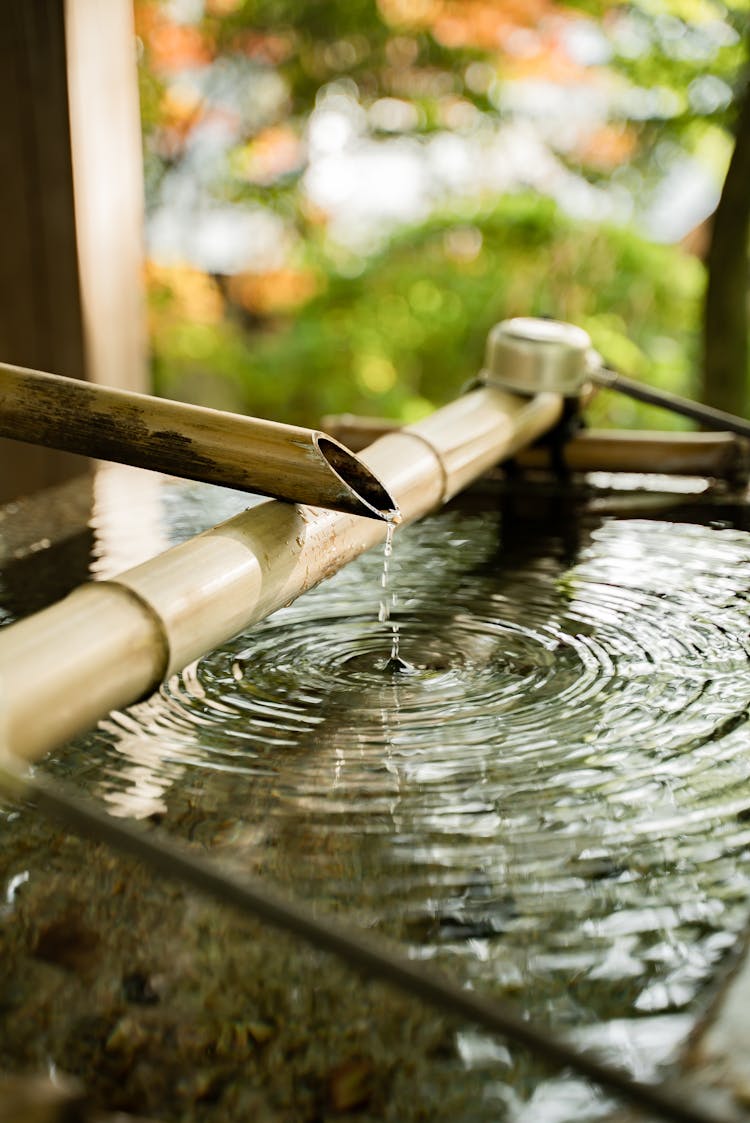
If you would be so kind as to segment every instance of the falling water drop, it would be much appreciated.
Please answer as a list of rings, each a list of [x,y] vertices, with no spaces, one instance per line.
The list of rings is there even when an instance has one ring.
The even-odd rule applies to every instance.
[[[408,674],[414,671],[414,667],[399,655],[400,637],[400,624],[392,617],[397,604],[397,594],[390,586],[390,565],[393,552],[393,544],[396,520],[388,519],[384,549],[383,566],[381,576],[381,585],[382,593],[379,606],[378,619],[381,624],[391,624],[391,645],[389,657],[383,665],[383,669],[390,674]]]

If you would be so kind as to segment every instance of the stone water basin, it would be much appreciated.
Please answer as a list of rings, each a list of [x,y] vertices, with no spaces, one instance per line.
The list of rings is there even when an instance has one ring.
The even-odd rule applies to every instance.
[[[168,681],[160,691],[51,755],[43,767],[98,799],[112,814],[148,821],[235,871],[252,873],[462,979],[477,990],[519,1003],[529,1016],[624,1064],[639,1078],[656,1078],[700,1019],[713,982],[747,921],[750,827],[750,600],[750,538],[745,507],[690,483],[671,495],[611,490],[475,494],[430,520],[397,532],[384,594],[382,551],[373,551],[294,604]],[[79,1077],[98,1106],[169,1120],[451,1119],[557,1122],[606,1116],[613,1106],[603,1093],[570,1075],[551,1074],[515,1046],[454,1023],[286,938],[238,918],[38,819],[33,810],[6,805],[1,813],[2,855],[0,1072],[59,1070]],[[0,619],[7,624],[87,579],[106,577],[242,509],[248,497],[110,466],[89,482],[5,510],[1,519]],[[399,666],[388,663],[397,626]]]

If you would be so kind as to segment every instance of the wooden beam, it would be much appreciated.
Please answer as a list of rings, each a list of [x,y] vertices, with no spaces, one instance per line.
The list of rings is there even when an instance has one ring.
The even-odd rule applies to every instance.
[[[145,350],[140,301],[140,259],[142,212],[141,159],[137,136],[137,90],[130,0],[107,0],[106,4],[75,0],[8,0],[0,17],[0,212],[3,222],[0,262],[0,359],[73,377],[146,390]],[[0,443],[0,502],[85,472],[88,462],[72,455],[4,440]],[[102,70],[109,70],[112,79],[102,86]]]
[[[80,286],[88,380],[105,385],[140,392],[147,391],[145,323],[143,304],[143,177],[135,34],[132,0],[65,0],[67,76]]]

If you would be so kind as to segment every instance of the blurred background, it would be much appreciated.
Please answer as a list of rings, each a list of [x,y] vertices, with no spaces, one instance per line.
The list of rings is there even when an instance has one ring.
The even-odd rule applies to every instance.
[[[481,365],[488,328],[514,315],[552,316],[584,326],[607,361],[627,374],[738,413],[749,413],[747,323],[750,154],[748,75],[749,0],[158,0],[9,0],[0,39],[0,212],[5,219],[0,271],[0,356],[4,361],[291,422],[314,424],[326,413],[345,411],[412,421],[454,396]],[[589,409],[593,424],[668,427],[689,424],[668,414],[602,392]],[[25,451],[0,442],[0,497],[10,478],[31,480]],[[54,454],[39,481],[60,479],[62,454]]]
[[[734,354],[735,386],[703,367],[706,273],[729,268],[710,260],[712,225],[741,121],[749,5],[699,0],[559,3],[554,0],[226,0],[135,0],[146,186],[149,332],[156,389],[161,394],[299,423],[313,423],[322,413],[345,410],[412,421],[453,396],[481,364],[487,330],[498,319],[516,315],[552,316],[582,325],[611,364],[657,385],[745,412],[747,356]],[[618,397],[602,395],[591,409],[596,424],[678,426],[686,422]],[[742,249],[745,303],[747,221],[734,204],[734,246]]]

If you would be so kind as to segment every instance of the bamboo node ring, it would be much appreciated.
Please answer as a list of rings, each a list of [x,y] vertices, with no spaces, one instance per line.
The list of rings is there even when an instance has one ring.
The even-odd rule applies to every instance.
[[[404,427],[396,432],[400,435],[405,435],[420,441],[433,455],[438,465],[440,476],[440,498],[436,506],[442,506],[451,497],[451,493],[449,475],[442,455],[437,447],[424,435],[408,427]]]
[[[168,675],[171,664],[171,646],[168,627],[160,614],[151,602],[137,590],[125,582],[114,578],[89,583],[92,585],[112,588],[122,593],[130,600],[136,603],[139,609],[147,615],[153,627],[159,651],[160,672],[158,681],[163,681]],[[151,692],[151,687],[145,693],[144,698],[149,696]],[[142,701],[142,697],[133,701]]]

